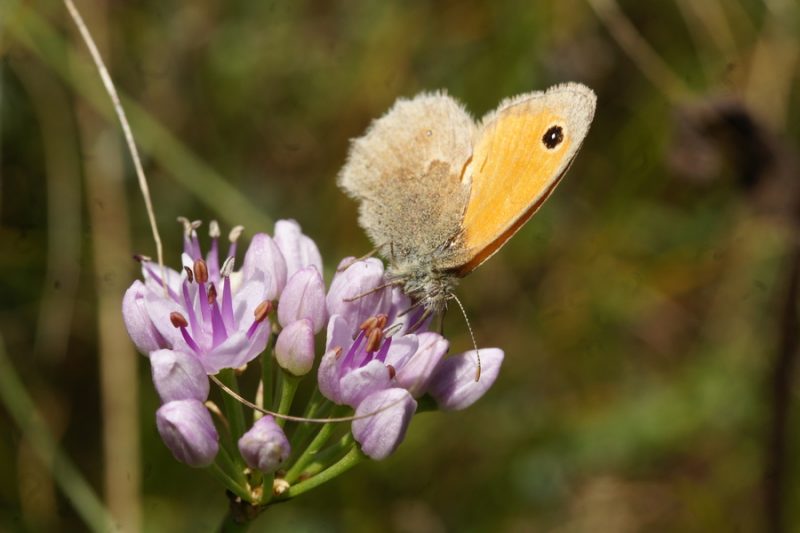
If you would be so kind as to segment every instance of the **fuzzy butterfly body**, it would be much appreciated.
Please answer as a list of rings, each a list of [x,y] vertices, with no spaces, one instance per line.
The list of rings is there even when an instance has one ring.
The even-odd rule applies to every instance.
[[[589,129],[597,101],[593,92],[582,84],[568,83],[540,92],[527,93],[506,100],[476,123],[463,106],[444,92],[423,93],[411,99],[399,99],[384,116],[374,121],[364,135],[352,142],[348,158],[338,177],[339,187],[360,202],[359,221],[378,251],[389,261],[388,278],[428,310],[436,313],[445,307],[459,278],[471,272],[495,253],[535,213],[566,173]]]

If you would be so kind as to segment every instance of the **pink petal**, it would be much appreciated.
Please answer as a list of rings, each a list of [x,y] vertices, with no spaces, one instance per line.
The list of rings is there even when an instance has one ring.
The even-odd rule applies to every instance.
[[[321,255],[314,241],[302,233],[300,226],[295,220],[280,220],[275,223],[274,240],[285,260],[287,269],[287,279],[300,269],[309,266],[315,266],[320,273],[323,268]]]
[[[409,423],[417,407],[417,403],[405,389],[393,388],[376,392],[365,398],[359,405],[355,412],[356,417],[373,414],[365,418],[354,420],[352,424],[352,433],[356,440],[360,443],[362,451],[374,460],[380,460],[386,458],[397,448],[404,438]]]
[[[414,398],[421,396],[426,390],[435,370],[448,350],[449,342],[437,333],[425,332],[416,336],[420,346],[413,355],[405,361],[403,365],[397,368],[396,380],[399,385],[408,390]]]
[[[287,270],[285,261],[280,250],[271,237],[263,233],[257,233],[252,239],[245,256],[242,269],[244,280],[250,279],[258,271],[264,272],[266,283],[268,281],[266,298],[272,300],[277,298],[283,290],[287,280]]]
[[[147,289],[141,281],[136,280],[128,289],[123,297],[122,308],[123,319],[130,337],[140,352],[146,355],[155,350],[168,347],[167,342],[150,319],[145,306],[145,293]]]
[[[364,398],[377,391],[388,389],[391,383],[390,376],[390,372],[386,365],[380,361],[374,360],[362,367],[354,369],[346,373],[340,380],[340,396],[343,403],[354,407],[359,405]]]
[[[325,285],[319,272],[313,265],[301,269],[294,273],[288,281],[278,304],[278,321],[284,327],[298,320],[307,319],[311,321],[315,333],[319,332],[324,326],[328,317],[325,301]]]
[[[200,361],[208,374],[217,374],[221,369],[228,368],[237,368],[250,361],[247,357],[251,357],[250,342],[245,332],[240,331],[233,334],[221,344],[207,353],[200,356]]]
[[[209,381],[205,371],[196,356],[177,351],[164,349],[152,352],[150,359],[153,381],[161,400],[165,403],[176,400],[194,399],[200,401],[205,401],[209,393]]]
[[[444,359],[435,372],[432,378],[427,391],[436,401],[440,410],[458,410],[463,409],[471,405],[476,401],[492,386],[496,379],[503,361],[504,355],[503,351],[497,348],[480,349],[481,371],[480,379],[475,381],[477,366],[477,361],[474,350]]]

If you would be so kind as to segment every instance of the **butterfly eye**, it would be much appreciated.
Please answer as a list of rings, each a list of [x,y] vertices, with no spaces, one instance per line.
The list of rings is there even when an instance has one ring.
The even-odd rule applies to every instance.
[[[548,150],[552,150],[558,146],[562,142],[564,137],[563,130],[561,126],[551,126],[545,133],[542,138],[542,142]]]

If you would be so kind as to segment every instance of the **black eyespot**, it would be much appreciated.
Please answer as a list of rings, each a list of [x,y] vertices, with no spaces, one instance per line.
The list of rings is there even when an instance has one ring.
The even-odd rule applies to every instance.
[[[551,126],[545,133],[543,137],[542,136],[542,141],[546,148],[552,150],[562,142],[564,137],[563,135],[563,131],[561,126]]]

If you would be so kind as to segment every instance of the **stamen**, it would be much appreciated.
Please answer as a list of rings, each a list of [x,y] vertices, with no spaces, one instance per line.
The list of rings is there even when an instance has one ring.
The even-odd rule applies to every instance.
[[[199,336],[200,332],[199,324],[198,324],[192,299],[189,292],[188,280],[182,284],[182,290],[184,302],[184,306],[189,316],[189,322],[193,333]]]
[[[381,348],[375,356],[375,359],[385,363],[385,361],[392,343],[392,338],[388,337],[381,347]]]
[[[188,323],[185,317],[179,312],[174,311],[169,314],[171,323],[174,327],[179,328],[184,328],[188,326]]]
[[[187,266],[184,266],[184,269],[187,274],[187,279],[189,283],[192,283],[194,279],[194,275],[193,274],[192,269]]]
[[[368,331],[376,327],[378,321],[377,317],[373,316],[363,321],[361,325],[359,326],[359,330]],[[357,333],[353,336],[357,335]]]
[[[390,381],[392,378],[393,380],[396,375],[396,370],[392,365],[388,364],[386,366],[389,372]]]
[[[268,300],[264,300],[254,311],[254,315],[255,319],[248,330],[247,335],[248,338],[251,338],[254,333],[259,325],[265,321],[269,313],[272,309],[272,302]]]
[[[372,328],[367,335],[367,342],[365,346],[365,350],[369,353],[375,352],[380,346],[380,344],[383,339],[383,331],[379,328]]]
[[[228,253],[228,257],[236,257],[236,244],[238,239],[241,235],[244,229],[245,228],[242,225],[236,226],[230,231],[229,236],[230,245]]]
[[[201,352],[200,348],[191,336],[186,328],[180,328],[181,333],[184,339],[189,346],[193,350],[197,353]]]
[[[205,284],[208,280],[208,272],[205,262],[201,259],[197,259],[194,263],[194,267],[195,279],[198,283],[199,299],[199,305],[203,321],[205,322],[210,319],[210,311],[208,303],[208,297],[206,293],[206,289]]]
[[[209,285],[207,297],[208,303],[213,306],[217,301],[217,291],[213,282],[212,281]]]
[[[272,303],[269,299],[264,301],[258,305],[254,311],[254,316],[256,321],[260,322],[264,321],[272,310]]]
[[[152,261],[151,257],[145,255],[139,254],[133,254],[133,259],[138,262],[141,263],[151,262]]]
[[[213,239],[215,239],[219,238],[221,234],[218,222],[215,220],[211,220],[209,224],[209,236]]]
[[[235,243],[241,235],[244,229],[244,226],[238,225],[231,229],[229,233],[229,240],[231,243]]]
[[[376,327],[383,329],[386,325],[388,321],[388,315],[382,313],[375,316],[377,321]]]
[[[365,337],[365,333],[362,329],[358,334],[351,347],[343,360],[340,368],[344,371],[350,367],[354,356],[356,352],[360,346],[362,342]]]
[[[389,327],[384,329],[384,336],[388,338],[392,337],[395,334],[401,330],[405,325],[401,322],[396,322]]]
[[[224,322],[227,326],[232,328],[234,321],[232,299],[232,293],[230,277],[226,275],[223,278],[223,287],[222,310],[222,315]],[[223,264],[223,271],[228,263],[227,260],[224,266]]]
[[[187,217],[180,216],[176,220],[183,225],[184,233],[184,252],[194,259],[201,257],[195,231],[201,224],[201,221],[190,221]]]
[[[180,329],[182,335],[187,344],[196,352],[199,354],[200,350],[197,344],[186,329],[188,324],[184,316],[178,312],[174,311],[170,313],[170,320],[173,326]]]
[[[178,222],[183,225],[184,233],[184,237],[188,239],[191,234],[192,228],[190,220],[186,217],[182,216],[178,216],[177,219]]]
[[[226,340],[228,336],[218,305],[216,305],[216,292],[214,289],[214,294],[215,298],[213,302],[208,302],[211,304],[212,342],[214,348]],[[208,296],[210,298],[211,291]]]
[[[142,263],[144,271],[160,286],[166,285],[168,294],[175,302],[179,302],[177,293],[168,285],[167,285],[162,281],[162,277],[160,275],[156,270],[152,268],[152,263],[146,261]]]
[[[211,245],[206,257],[210,274],[213,279],[217,279],[219,276],[219,263],[218,244],[218,240],[220,233],[219,225],[216,220],[212,220],[209,224],[209,235],[211,238]]]
[[[341,356],[343,352],[343,351],[342,347],[338,346],[334,348],[334,358],[338,360]]]
[[[233,257],[228,257],[224,262],[221,268],[220,272],[221,276],[225,277],[229,277],[232,273],[234,268],[235,258]]]
[[[208,280],[208,271],[206,263],[201,259],[196,259],[193,266],[196,280],[200,284],[205,284]]]
[[[191,234],[191,246],[192,250],[191,251],[190,256],[195,259],[202,259],[202,253],[200,247],[199,238],[198,240],[197,232],[193,230]],[[194,221],[193,224],[197,223],[198,227],[201,221]]]

